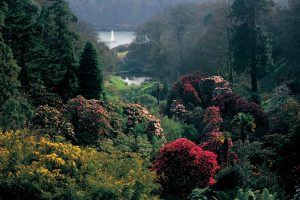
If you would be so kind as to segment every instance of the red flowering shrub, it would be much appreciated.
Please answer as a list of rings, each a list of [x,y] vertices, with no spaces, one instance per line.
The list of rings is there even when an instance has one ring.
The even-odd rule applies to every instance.
[[[196,106],[196,104],[201,104],[201,100],[199,97],[198,89],[199,87],[199,83],[201,79],[205,78],[205,76],[197,72],[198,73],[192,73],[182,76],[179,81],[176,82],[173,87],[170,93],[169,94],[167,103],[166,108],[166,114],[171,115],[170,112],[171,105],[172,105],[174,100],[178,100],[180,102],[186,107],[193,108],[193,106]]]
[[[205,108],[211,105],[210,100],[217,95],[226,92],[230,92],[231,90],[228,82],[219,76],[206,77],[199,73],[191,73],[181,77],[179,81],[175,83],[169,95],[167,104],[166,109],[166,113],[169,115],[173,115],[170,112],[171,106],[174,100],[180,101],[187,109],[192,109],[198,106],[204,107]]]
[[[227,165],[230,163],[234,163],[235,162],[234,157],[237,155],[233,152],[231,152],[231,148],[233,145],[231,138],[226,138],[224,134],[220,131],[220,127],[223,122],[220,111],[219,107],[217,107],[211,106],[213,107],[209,107],[205,110],[203,122],[206,123],[206,128],[205,126],[204,132],[206,135],[207,141],[203,142],[199,146],[205,150],[207,150],[215,153],[217,156],[218,163],[222,166]]]
[[[261,128],[266,129],[268,126],[268,122],[267,117],[261,106],[253,102],[249,102],[246,98],[238,96],[238,95],[232,92],[228,92],[230,93],[226,93],[215,96],[212,100],[214,106],[218,106],[219,107],[223,117],[226,121],[223,125],[225,129],[231,129],[230,121],[232,120],[234,116],[241,112],[251,114],[255,119],[255,123],[257,126],[257,128]]]
[[[220,129],[220,127],[223,122],[223,120],[221,116],[219,107],[217,107],[211,106],[213,107],[209,107],[205,110],[203,122],[206,123],[205,131],[204,132],[208,134],[210,134],[212,132],[218,132]]]
[[[124,113],[127,117],[126,132],[131,132],[131,131],[137,124],[143,122],[141,121],[146,120],[147,124],[147,135],[151,136],[156,136],[160,138],[164,138],[163,131],[162,127],[161,129],[160,119],[157,118],[149,113],[149,111],[144,107],[138,104],[129,103],[124,109]]]
[[[68,101],[65,107],[65,112],[68,117],[71,121],[75,128],[75,136],[78,143],[83,144],[91,144],[96,142],[102,136],[109,134],[111,131],[110,117],[109,114],[101,104],[101,102],[97,100],[87,100],[83,97],[78,97]]]
[[[203,150],[203,149],[187,139],[183,138],[167,144],[161,149],[157,158],[154,163],[154,168],[160,176],[159,180],[162,186],[163,190],[166,194],[170,193],[180,197],[184,197],[191,192],[194,188],[201,187],[205,187],[214,183],[214,179],[213,178],[219,168],[216,158],[218,157],[212,152]]]

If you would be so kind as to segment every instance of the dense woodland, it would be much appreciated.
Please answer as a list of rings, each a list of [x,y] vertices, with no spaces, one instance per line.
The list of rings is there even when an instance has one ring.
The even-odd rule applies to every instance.
[[[180,5],[169,9],[139,27],[136,32],[136,40],[127,48],[110,49],[104,44],[98,42],[93,28],[76,18],[65,0],[0,0],[0,184],[0,199],[130,199],[249,200],[296,200],[300,199],[300,105],[299,101],[300,85],[299,79],[300,65],[300,2],[296,0],[273,2],[266,0],[236,0]],[[127,85],[118,77],[114,75],[118,70],[151,75],[153,79],[140,85]]]

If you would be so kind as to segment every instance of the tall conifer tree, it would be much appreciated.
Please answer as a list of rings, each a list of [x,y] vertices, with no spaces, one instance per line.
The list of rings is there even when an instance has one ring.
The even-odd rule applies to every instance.
[[[99,99],[103,94],[104,96],[103,83],[103,78],[102,71],[99,64],[97,51],[96,50],[91,42],[88,42],[86,45],[82,54],[80,62],[80,66],[78,74],[79,83],[80,85],[79,94],[83,96],[88,99]]]
[[[16,95],[18,91],[18,87],[21,85],[17,79],[20,69],[13,57],[13,54],[11,50],[5,43],[3,39],[1,31],[0,32],[0,95],[0,105],[2,105],[10,98]],[[2,2],[0,6],[0,30],[2,30],[4,25],[4,9],[8,7]]]
[[[266,70],[268,66],[272,64],[272,50],[270,44],[270,39],[268,35],[265,31],[262,26],[265,13],[266,13],[269,6],[270,5],[268,0],[234,0],[232,6],[231,11],[232,23],[232,29],[231,44],[233,56],[233,63],[237,72],[243,72],[249,70],[251,77],[251,88],[254,100],[258,102],[258,87],[257,80],[259,74],[263,74]]]
[[[13,54],[11,50],[8,45],[6,45],[2,36],[2,32],[4,25],[5,11],[7,6],[2,0],[0,3],[0,130],[16,129],[22,127],[25,123],[30,114],[30,110],[29,106],[19,93],[18,88],[20,87],[20,83],[18,80],[18,76],[20,71],[19,67],[14,59]]]

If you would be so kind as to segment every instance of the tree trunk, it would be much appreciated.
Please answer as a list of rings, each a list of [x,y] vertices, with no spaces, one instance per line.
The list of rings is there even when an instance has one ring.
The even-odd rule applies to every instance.
[[[252,12],[250,28],[251,32],[251,45],[252,43],[251,50],[250,66],[251,70],[251,85],[252,97],[253,101],[257,103],[258,101],[258,96],[257,75],[257,70],[256,51],[257,44],[256,35],[256,15],[255,4],[253,0],[252,8]]]

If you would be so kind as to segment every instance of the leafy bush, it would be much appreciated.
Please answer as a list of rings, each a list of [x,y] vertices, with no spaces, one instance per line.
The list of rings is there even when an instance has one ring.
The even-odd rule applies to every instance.
[[[70,144],[53,142],[44,137],[38,137],[21,132],[6,132],[0,134],[0,197],[6,199],[153,199],[152,192],[158,188],[158,185],[154,182],[155,178],[154,172],[150,172],[145,166],[142,159],[137,154],[129,153],[125,153],[115,150],[108,153],[98,152],[94,149],[84,149]]]
[[[24,98],[16,98],[18,99],[9,98],[1,105],[0,106],[0,130],[17,130],[15,129],[23,128],[27,125],[28,125],[32,116],[33,112],[32,108]]]
[[[209,199],[206,194],[208,192],[206,187],[205,189],[196,188],[196,190],[195,188],[189,196],[188,199],[191,200],[207,200]]]
[[[182,198],[187,196],[193,189],[198,187],[202,188],[210,185],[214,183],[214,179],[213,178],[216,172],[219,168],[216,158],[217,156],[213,153],[209,151],[205,151],[194,143],[184,138],[175,141],[167,144],[160,150],[159,154],[154,163],[154,168],[160,176],[159,182],[161,183],[163,189],[164,195],[172,194]]]
[[[114,152],[116,150],[126,153],[130,152],[137,153],[145,160],[149,161],[154,158],[159,150],[160,147],[156,147],[156,146],[151,144],[151,143],[146,135],[141,135],[135,136],[131,134],[127,135],[121,133],[117,135],[117,137],[110,139],[106,138],[99,143],[99,149],[102,151],[110,153]]]
[[[155,97],[148,94],[142,94],[144,95],[140,95],[133,98],[132,101],[137,103],[142,104],[150,108],[156,105],[157,105],[157,99]]]
[[[239,189],[234,197],[231,197],[231,194],[226,193],[222,192],[217,193],[218,198],[222,200],[232,200],[230,199],[239,200],[256,200],[254,199],[261,200],[274,200],[276,199],[274,195],[269,193],[268,189],[264,188],[261,194],[260,191],[255,191]]]
[[[177,139],[182,138],[183,131],[184,131],[181,123],[178,122],[171,119],[166,116],[161,118],[161,123],[162,127],[164,130],[164,134],[168,142],[173,141]]]

